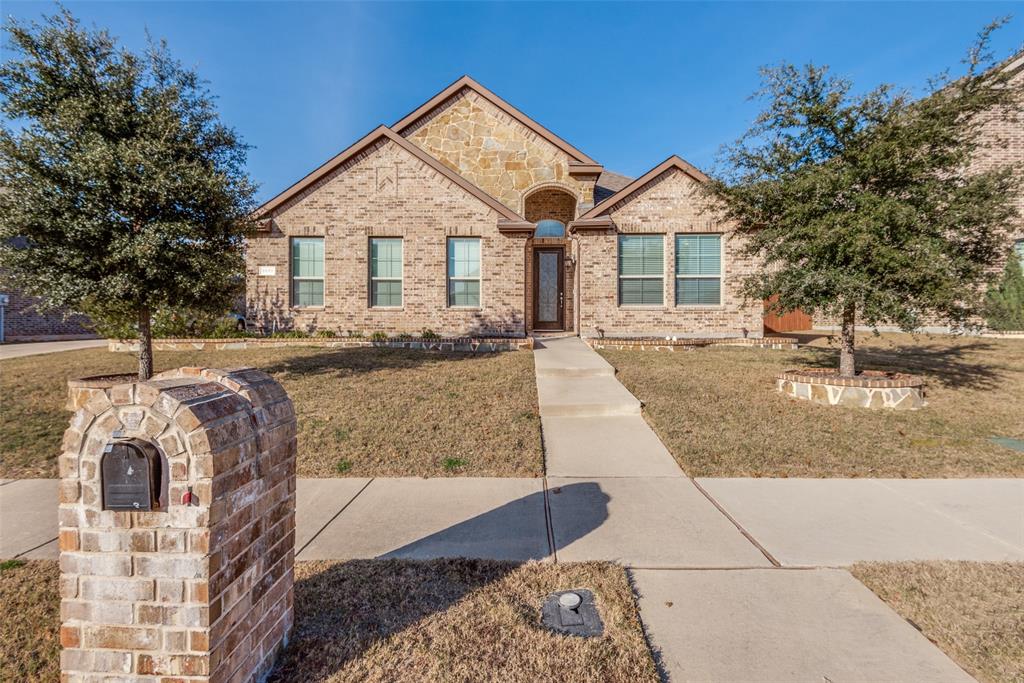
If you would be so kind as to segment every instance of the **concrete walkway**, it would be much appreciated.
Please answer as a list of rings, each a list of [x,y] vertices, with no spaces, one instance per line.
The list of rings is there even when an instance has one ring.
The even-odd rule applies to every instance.
[[[818,550],[805,556],[847,559],[872,548],[862,543],[867,524],[846,523],[837,535],[851,547],[848,553],[827,552],[836,528],[815,515],[814,504],[828,510],[832,486],[823,486],[821,498],[804,492],[809,504],[786,515],[790,491],[766,492],[760,497],[727,480],[694,481],[683,476],[677,464],[639,414],[640,402],[618,383],[610,366],[580,339],[543,340],[534,353],[548,477],[550,520],[556,561],[613,560],[629,566],[638,595],[640,615],[663,674],[672,680],[725,681],[772,680],[875,680],[970,681],[968,675],[845,570],[787,571],[757,537],[762,529],[788,560],[808,545]],[[957,505],[947,506],[946,517],[920,515],[892,533],[898,536],[912,535],[915,522],[930,531],[917,548],[939,554],[956,551],[971,555],[1013,554],[1013,544],[989,538],[1006,530],[993,510],[1013,510],[1009,486],[990,507],[979,505],[966,514]],[[922,497],[950,495],[951,491],[928,490],[903,502],[914,513]],[[715,497],[716,491],[742,512],[731,516]],[[880,511],[883,518],[898,512],[890,507]],[[944,526],[951,532],[944,538],[935,534]],[[593,529],[594,516],[607,518]],[[786,524],[805,533],[786,533]],[[765,508],[775,511],[776,517],[762,515]],[[933,498],[927,504],[944,507]],[[891,551],[899,544],[883,544]]]
[[[104,339],[86,339],[84,340],[75,340],[40,342],[12,343],[0,344],[0,360],[58,352],[101,347],[105,347],[108,342]]]

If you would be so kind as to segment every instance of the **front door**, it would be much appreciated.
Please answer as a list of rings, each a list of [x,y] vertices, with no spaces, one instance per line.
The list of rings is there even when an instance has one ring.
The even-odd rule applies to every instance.
[[[560,247],[536,248],[533,256],[534,288],[534,330],[564,330],[563,316],[564,310],[564,248]]]

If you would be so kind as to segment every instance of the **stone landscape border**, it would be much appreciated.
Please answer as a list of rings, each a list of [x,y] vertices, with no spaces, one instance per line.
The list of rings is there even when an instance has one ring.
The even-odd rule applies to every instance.
[[[900,373],[866,370],[851,378],[837,376],[832,368],[816,368],[783,371],[776,376],[777,391],[793,398],[833,406],[838,405],[876,409],[883,408],[898,410],[916,410],[925,406],[925,381],[922,377]]]
[[[785,337],[739,338],[696,338],[674,339],[638,338],[591,337],[583,339],[587,344],[596,349],[674,351],[679,348],[686,349],[710,346],[736,346],[771,349],[776,350],[795,350],[799,347],[797,338]]]
[[[153,340],[153,350],[176,351],[215,350],[244,350],[262,348],[303,347],[340,349],[355,348],[375,348],[408,349],[447,352],[463,352],[484,353],[533,349],[533,339],[529,337],[521,338],[485,338],[467,337],[430,339],[422,338],[375,340],[360,338],[290,338],[286,337],[266,338],[241,338],[166,338]],[[138,352],[138,341],[108,340],[108,350],[112,352]]]
[[[1003,339],[1016,339],[1024,341],[1024,330],[1009,330],[1005,331],[985,331],[979,334],[981,337]]]

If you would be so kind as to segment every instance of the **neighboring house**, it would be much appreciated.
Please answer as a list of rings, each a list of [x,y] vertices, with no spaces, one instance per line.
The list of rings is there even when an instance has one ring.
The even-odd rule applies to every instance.
[[[698,189],[707,177],[675,155],[635,180],[613,173],[467,76],[463,77],[390,127],[383,125],[259,208],[260,230],[247,243],[247,316],[262,329],[292,327],[362,333],[419,333],[426,329],[442,334],[520,336],[538,331],[570,331],[587,336],[664,335],[721,337],[762,335],[761,302],[744,303],[738,292],[739,279],[755,266],[740,254],[740,238],[708,211]]]
[[[0,323],[2,330],[0,341],[7,342],[56,340],[93,337],[97,335],[88,328],[89,320],[85,316],[58,311],[44,311],[39,308],[38,298],[28,296],[17,290],[3,289],[0,293]]]
[[[4,283],[3,273],[0,271],[0,342],[41,341],[96,337],[96,333],[90,329],[90,321],[86,316],[63,310],[44,309],[39,299],[28,295]],[[24,242],[18,239],[8,243],[16,247]]]
[[[1015,164],[1018,168],[1024,168],[1024,110],[1017,110],[1015,120],[996,111],[989,117],[983,129],[981,147],[971,165],[972,170],[982,171]],[[1024,187],[1020,187],[1014,200],[1020,217],[1015,228],[1009,231],[1006,256],[1019,258],[1024,267]],[[1019,87],[1024,87],[1024,51],[1007,59],[995,68],[1006,70],[1011,76],[1010,82]],[[943,333],[950,332],[949,326],[940,320],[930,319],[925,321],[922,331]],[[832,330],[839,327],[836,321],[819,316],[814,319],[814,328]],[[993,271],[1002,272],[1006,260],[991,264]],[[882,325],[880,330],[896,330],[896,326]]]
[[[979,152],[971,167],[979,171],[988,170],[1001,166],[1016,165],[1024,170],[1024,103],[1016,113],[1017,120],[1013,121],[995,114],[986,122],[984,146]],[[1024,266],[1024,185],[1016,195],[1016,205],[1021,219],[1010,237],[1011,253],[1022,259]],[[999,66],[1011,75],[1011,83],[1024,89],[1024,52],[1020,52]]]

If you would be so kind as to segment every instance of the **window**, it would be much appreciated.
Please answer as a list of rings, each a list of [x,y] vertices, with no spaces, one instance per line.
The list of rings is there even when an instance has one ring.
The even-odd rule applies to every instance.
[[[619,240],[619,303],[624,306],[635,305],[663,305],[663,278],[664,258],[663,251],[664,239],[662,235],[620,235]]]
[[[721,236],[708,234],[676,235],[676,305],[721,305]]]
[[[292,238],[291,242],[292,270],[292,305],[299,307],[322,307],[324,303],[324,238]]]
[[[448,305],[452,307],[480,307],[480,238],[448,238]]]
[[[563,223],[557,220],[549,219],[537,221],[534,237],[545,237],[564,238],[565,234],[565,227]]]
[[[1020,262],[1022,267],[1024,267],[1024,239],[1017,239],[1014,244],[1014,251]]]
[[[370,306],[375,307],[402,307],[403,246],[402,238],[370,238]]]

